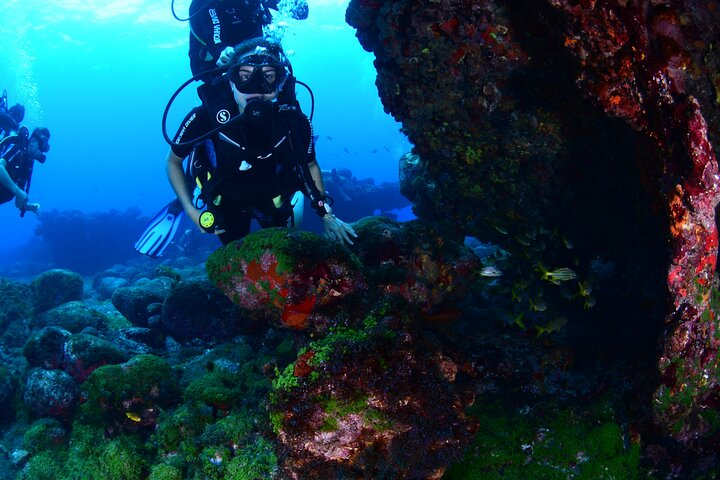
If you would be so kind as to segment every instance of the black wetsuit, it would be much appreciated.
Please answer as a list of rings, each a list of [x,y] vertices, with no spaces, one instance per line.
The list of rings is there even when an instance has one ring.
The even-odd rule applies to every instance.
[[[11,132],[16,131],[20,127],[16,120],[11,117],[8,113],[4,112],[0,112],[0,140],[9,135]]]
[[[5,141],[0,143],[0,157],[5,159],[7,163],[7,170],[10,177],[19,188],[26,192],[31,178],[34,161],[27,152],[27,148],[18,142],[13,143],[13,138],[20,138],[18,137],[8,137]],[[14,198],[14,193],[0,185],[0,203],[5,203]]]
[[[255,218],[262,227],[279,226],[292,226],[293,212],[289,201],[294,191],[305,191],[298,162],[309,164],[315,161],[315,152],[312,140],[312,127],[307,117],[298,109],[278,112],[276,106],[271,118],[259,126],[240,120],[232,123],[211,137],[212,147],[215,154],[217,167],[210,170],[212,180],[204,182],[207,178],[204,173],[199,176],[204,185],[201,199],[209,206],[219,195],[220,205],[210,207],[218,219],[218,227],[226,230],[219,238],[225,244],[243,237],[249,232],[251,219]],[[205,108],[199,107],[194,109],[187,115],[175,137],[175,143],[189,142],[216,127]],[[184,158],[193,152],[193,145],[182,146],[172,145],[172,152],[179,157]],[[193,155],[200,155],[200,163],[208,164],[208,147],[202,142]],[[278,205],[280,198],[283,203]]]
[[[245,40],[263,36],[263,26],[271,23],[272,19],[269,9],[278,9],[278,0],[193,0],[189,9],[191,29],[189,43],[189,54],[191,68],[193,75],[216,68],[216,63],[224,49],[229,46],[235,46]],[[296,0],[296,4],[292,11],[293,18],[304,19],[308,16],[307,0]]]

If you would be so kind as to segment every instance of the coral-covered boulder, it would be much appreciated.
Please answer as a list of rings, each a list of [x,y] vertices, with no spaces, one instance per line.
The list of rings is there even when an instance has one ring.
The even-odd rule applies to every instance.
[[[112,295],[112,302],[116,309],[126,317],[129,321],[138,326],[144,327],[148,327],[148,318],[160,312],[155,312],[151,306],[155,304],[161,304],[172,288],[176,281],[163,276],[148,280],[139,280],[134,285],[117,289]]]
[[[32,285],[34,292],[34,313],[38,314],[61,305],[68,302],[82,299],[83,295],[83,282],[82,277],[78,274],[69,270],[61,269],[56,269],[45,272],[37,277],[32,281]]]
[[[198,338],[205,340],[216,340],[229,339],[241,331],[240,317],[238,309],[221,291],[206,280],[189,280],[180,282],[174,286],[163,302],[161,321],[162,331],[179,341],[183,341]]]
[[[429,314],[442,305],[462,300],[469,286],[476,278],[474,274],[480,267],[480,263],[476,255],[462,244],[442,237],[427,223],[419,221],[401,223],[382,217],[368,217],[357,222],[354,227],[359,237],[353,250],[364,264],[367,278],[380,295],[398,295],[412,308],[425,314]]]
[[[270,415],[281,446],[284,478],[333,478],[356,479],[381,478],[408,479],[439,479],[452,460],[457,460],[471,440],[475,425],[463,414],[474,398],[457,359],[428,334],[411,328],[401,321],[388,318],[380,322],[369,320],[360,328],[334,327],[328,336],[309,345],[275,381]]]
[[[134,431],[142,429],[151,429],[155,427],[161,410],[177,405],[181,398],[178,382],[169,365],[164,359],[151,355],[139,355],[120,365],[107,365],[94,370],[82,386],[85,402],[81,405],[79,420],[84,423],[103,424],[108,435],[114,435],[124,431]]]
[[[25,432],[23,436],[23,448],[32,454],[36,454],[60,446],[66,445],[68,438],[68,433],[63,426],[57,419],[51,418],[40,418],[31,424]]]
[[[75,334],[70,337],[65,344],[64,369],[79,383],[83,383],[93,371],[101,366],[126,362],[129,358],[127,354],[108,341],[89,334]]]
[[[57,418],[67,418],[74,410],[80,397],[76,381],[66,372],[59,370],[48,370],[36,367],[29,372],[24,388],[23,399],[26,405],[38,416],[49,416]]]
[[[346,309],[349,301],[357,297],[367,288],[361,274],[361,266],[357,259],[337,243],[307,232],[277,228],[272,228],[259,231],[214,252],[207,262],[208,276],[232,301],[243,308],[248,315],[262,318],[276,324],[300,330],[324,328],[330,315],[336,313],[341,305]]]
[[[129,286],[129,281],[123,278],[112,276],[104,276],[100,277],[96,277],[93,282],[93,287],[98,296],[102,300],[112,298],[113,293],[118,289],[124,287]]]
[[[63,368],[65,363],[65,346],[71,335],[70,331],[57,327],[45,327],[33,334],[28,340],[23,349],[23,354],[31,367],[38,367],[50,370]]]
[[[73,333],[78,333],[85,328],[89,327],[97,329],[105,325],[106,319],[102,314],[88,307],[82,301],[72,301],[46,311],[34,317],[32,323],[33,328],[40,328],[50,326],[60,327]]]

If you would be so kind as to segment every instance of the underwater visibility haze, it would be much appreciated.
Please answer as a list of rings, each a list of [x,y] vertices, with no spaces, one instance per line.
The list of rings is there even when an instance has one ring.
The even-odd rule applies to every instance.
[[[51,139],[47,163],[35,166],[30,197],[46,210],[75,209],[90,213],[137,206],[149,216],[173,198],[165,173],[165,159],[168,149],[160,130],[161,115],[172,93],[191,76],[188,55],[188,23],[173,19],[169,2],[134,1],[124,2],[85,1],[53,2],[11,0],[3,4],[3,20],[0,29],[3,47],[0,51],[0,89],[7,89],[10,106],[18,102],[26,106],[25,124],[31,129],[40,125],[50,129]],[[309,0],[310,18],[303,21],[281,18],[282,40],[298,79],[312,86],[316,102],[313,123],[318,140],[318,159],[323,169],[350,168],[356,177],[397,182],[397,159],[410,148],[394,119],[383,112],[374,83],[373,56],[361,48],[344,18],[347,1]],[[32,214],[20,219],[17,210],[9,203],[0,207],[3,241],[0,250],[30,240],[37,221]],[[169,114],[168,132],[172,136],[185,113],[198,103],[194,82],[178,97]],[[303,87],[298,86],[298,95],[304,110],[310,112],[310,99]],[[190,1],[176,1],[175,7],[181,18]]]
[[[301,229],[263,228],[225,246],[187,223],[159,259],[137,254],[131,247],[152,214],[173,198],[165,172],[166,145],[159,128],[169,96],[189,77],[188,25],[172,19],[169,3],[143,0],[42,2],[12,0],[3,4],[0,87],[26,108],[25,125],[51,129],[48,162],[35,166],[30,200],[42,203],[41,215],[20,217],[11,202],[0,207],[0,479],[277,480],[720,479],[720,284],[717,273],[720,172],[716,155],[720,133],[720,4],[714,1],[622,0],[310,0],[308,20],[279,19],[274,25],[298,77],[315,93],[314,133],[326,188],[334,198],[337,217],[307,208]],[[198,100],[192,84],[169,110],[169,135]],[[357,235],[349,246],[317,232],[345,220]],[[310,111],[310,95],[297,87],[303,111]],[[275,85],[259,75],[247,85]],[[190,1],[178,0],[175,7],[182,16]]]

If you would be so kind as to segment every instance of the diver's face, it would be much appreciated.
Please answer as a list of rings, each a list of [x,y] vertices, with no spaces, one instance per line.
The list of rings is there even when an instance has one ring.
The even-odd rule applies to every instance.
[[[37,139],[34,138],[29,142],[28,147],[28,154],[34,159],[40,158],[42,154],[42,152],[39,147],[39,144]]]
[[[244,85],[250,82],[256,68],[261,68],[261,73],[263,81],[266,85],[274,85],[277,80],[277,73],[276,68],[269,66],[256,67],[248,65],[243,65],[238,68],[236,78],[240,85]],[[266,93],[243,93],[239,91],[235,83],[231,81],[231,86],[235,100],[241,112],[244,110],[248,102],[255,99],[270,101],[274,100],[277,96],[278,92]]]

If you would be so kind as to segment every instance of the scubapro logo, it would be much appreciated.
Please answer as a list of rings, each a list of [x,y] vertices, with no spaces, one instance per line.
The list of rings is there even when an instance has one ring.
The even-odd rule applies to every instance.
[[[230,118],[230,113],[227,109],[223,109],[219,111],[218,111],[216,115],[216,119],[218,123],[224,124],[228,122]]]

